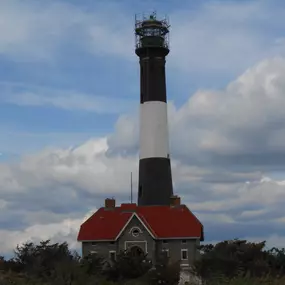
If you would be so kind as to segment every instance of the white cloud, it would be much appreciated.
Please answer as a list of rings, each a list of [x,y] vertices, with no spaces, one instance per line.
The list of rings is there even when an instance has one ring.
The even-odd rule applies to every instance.
[[[65,20],[69,13],[70,9],[67,10],[66,13],[56,13],[58,9],[62,11],[63,6],[59,5],[49,6],[43,5],[42,9],[32,1],[30,5],[21,1],[10,0],[12,1],[1,1],[0,6],[0,17],[1,21],[0,30],[1,35],[0,46],[0,53],[16,56],[20,53],[22,55],[35,57],[41,59],[45,59],[50,57],[50,52],[54,51],[54,47],[60,38],[64,35],[64,31],[67,27],[65,24],[75,20],[71,18],[67,23]]]
[[[26,189],[39,187],[45,181],[51,179],[62,185],[69,183],[75,187],[94,194],[99,192],[103,193],[123,191],[127,191],[128,185],[127,179],[132,169],[136,169],[136,161],[132,158],[126,159],[120,156],[113,158],[106,156],[107,146],[105,138],[96,140],[92,140],[74,149],[56,149],[52,150],[48,149],[36,155],[24,157],[20,163],[15,166],[20,172],[18,178],[22,182],[21,185],[26,185]],[[17,189],[23,191],[22,186]],[[26,175],[21,175],[22,171]]]
[[[234,218],[251,219],[255,218],[259,219],[263,215],[267,215],[270,219],[270,212],[273,213],[277,204],[281,201],[285,201],[285,184],[275,180],[265,181],[261,180],[259,181],[253,181],[249,183],[241,183],[226,186],[223,192],[219,191],[219,189],[212,188],[211,196],[203,202],[192,204],[191,208],[199,213],[199,211],[228,212],[232,210],[239,209],[240,215]],[[252,206],[253,206],[259,210],[251,209]],[[212,195],[219,199],[214,200]],[[284,216],[281,212],[279,216]],[[210,218],[214,220],[215,216]],[[244,207],[244,211],[240,210]]]
[[[285,154],[284,142],[285,118],[283,107],[285,105],[284,88],[285,60],[282,58],[275,58],[271,60],[266,60],[248,70],[236,80],[228,85],[226,89],[218,92],[214,91],[206,91],[202,90],[195,93],[181,109],[179,109],[171,119],[173,123],[172,127],[173,131],[172,135],[174,147],[180,145],[174,150],[182,154],[189,153],[190,159],[194,151],[205,154],[212,159],[211,163],[221,164],[225,158],[224,163],[234,163],[233,159],[238,164],[249,164],[281,166],[279,161],[277,155]],[[271,158],[266,156],[272,154]],[[182,131],[187,129],[192,131]]]
[[[195,73],[209,73],[213,76],[226,71],[236,73],[264,58],[276,55],[284,55],[284,41],[279,39],[278,28],[280,24],[284,25],[283,8],[277,5],[273,5],[268,1],[233,1],[229,2],[219,1],[206,1],[195,9],[191,8],[180,11],[174,11],[170,17],[172,23],[171,36],[171,47],[172,51],[169,60],[174,66]],[[271,32],[276,30],[276,34]]]
[[[128,197],[130,171],[134,172],[134,185],[137,184],[137,172],[137,156],[107,156],[108,146],[105,139],[89,141],[77,148],[64,150],[46,150],[32,156],[24,157],[20,163],[12,165],[1,165],[0,180],[1,188],[0,195],[1,201],[0,205],[6,214],[0,220],[0,224],[8,223],[12,226],[16,219],[24,225],[16,225],[16,229],[1,229],[1,236],[5,237],[0,244],[1,252],[9,252],[16,244],[29,240],[37,241],[50,238],[54,241],[68,241],[72,248],[78,249],[76,238],[80,224],[99,207],[103,205],[104,198],[114,196],[120,201],[126,201]],[[215,185],[202,183],[211,173],[211,169],[201,169],[188,166],[173,159],[173,169],[175,184],[175,191],[182,194],[182,199],[206,225],[214,223],[226,225],[240,223],[240,219],[247,219],[246,223],[253,221],[263,221],[261,214],[267,213],[267,220],[274,221],[279,218],[278,224],[283,227],[285,222],[279,219],[283,216],[279,204],[284,198],[284,183],[267,179],[245,183],[248,178],[245,174],[243,183],[235,183]],[[188,185],[187,192],[183,192],[183,183]],[[201,192],[197,191],[197,185],[205,189]],[[200,200],[192,200],[190,196],[200,197]],[[251,209],[253,205],[261,210]],[[234,210],[236,215],[231,215]],[[122,194],[125,198],[120,198]]]
[[[64,44],[72,43],[73,47],[80,47],[92,53],[100,54],[113,54],[121,56],[129,55],[132,48],[132,29],[128,29],[122,15],[115,8],[122,8],[114,4],[95,7],[88,11],[82,7],[63,2],[50,1],[45,3],[41,3],[34,1],[28,1],[11,0],[0,2],[0,54],[11,56],[15,60],[29,60],[33,59],[42,60],[49,60],[53,61],[55,55],[59,48]],[[113,21],[106,21],[106,16],[108,10],[108,18]],[[103,8],[106,10],[104,13]]]
[[[0,103],[8,103],[20,106],[49,106],[62,109],[74,111],[83,111],[92,112],[100,114],[120,114],[129,111],[134,102],[131,100],[127,100],[122,98],[106,96],[101,96],[89,94],[83,94],[79,92],[56,90],[34,86],[30,86],[20,85],[23,91],[18,90],[19,86],[18,84],[9,83],[0,83],[0,92],[2,92],[0,99]]]
[[[16,230],[10,231],[1,229],[0,232],[1,237],[0,246],[1,252],[10,253],[10,255],[17,245],[20,245],[28,241],[31,241],[37,244],[42,240],[46,240],[50,239],[52,243],[53,242],[59,242],[61,243],[65,241],[69,244],[69,248],[75,250],[79,251],[81,245],[76,241],[79,228],[83,220],[81,219],[65,219],[58,223],[53,223],[41,225],[42,224],[35,224],[28,227],[24,230]]]
[[[284,169],[284,163],[279,165],[278,156],[284,157],[285,149],[280,140],[284,131],[284,88],[285,60],[281,58],[266,60],[248,70],[223,90],[217,91],[197,91],[180,109],[170,104],[169,113],[171,126],[173,174],[176,192],[182,195],[183,199],[205,224],[207,239],[215,239],[215,233],[221,239],[231,236],[263,237],[265,226],[267,233],[279,235],[280,240],[285,236],[283,206],[285,198],[284,179],[276,181],[269,174],[263,175],[265,165],[267,172],[278,166]],[[137,149],[138,127],[137,120],[131,116],[123,116],[118,120],[115,133],[108,138],[92,139],[76,148],[62,149],[47,149],[33,155],[23,157],[19,163],[0,165],[0,204],[6,213],[0,219],[0,224],[4,228],[14,223],[19,230],[6,229],[5,235],[11,234],[11,240],[22,231],[25,239],[29,236],[28,231],[32,230],[33,236],[43,229],[39,225],[31,229],[31,220],[34,225],[47,224],[47,235],[56,235],[60,230],[60,223],[69,218],[73,220],[83,219],[84,215],[92,208],[102,206],[104,197],[112,195],[120,201],[129,201],[130,173],[133,172],[134,185],[137,185],[137,174],[138,162]],[[58,221],[54,215],[50,222],[38,212],[44,210],[59,216]],[[9,242],[2,245],[3,251],[8,250]],[[238,170],[236,164],[243,165]]]
[[[133,16],[133,11],[120,2],[97,3],[90,6],[73,5],[69,3],[50,1],[40,4],[36,1],[28,1],[10,0],[0,2],[0,54],[7,55],[14,60],[29,60],[33,59],[55,61],[55,56],[68,46],[97,56],[110,55],[121,57],[127,60],[137,60],[134,53]],[[173,67],[198,73],[239,72],[247,66],[267,57],[275,55],[283,55],[285,51],[283,33],[272,34],[270,28],[278,31],[277,27],[284,26],[283,9],[265,1],[243,2],[211,2],[201,4],[194,9],[186,4],[183,11],[174,8],[169,11],[171,22],[171,55],[168,60]]]
[[[69,150],[45,151],[34,156],[23,158],[20,164],[12,167],[2,165],[2,174],[5,169],[10,171],[8,177],[0,178],[2,187],[1,195],[5,212],[9,217],[9,207],[17,216],[19,207],[26,210],[20,210],[18,218],[27,225],[21,230],[2,230],[0,235],[5,237],[0,245],[2,252],[8,252],[17,244],[30,239],[36,242],[42,239],[50,238],[54,241],[68,241],[72,247],[77,249],[76,236],[80,223],[95,211],[94,205],[102,206],[104,197],[110,196],[111,191],[116,198],[119,194],[127,191],[129,187],[129,172],[131,165],[136,164],[137,157],[120,158],[116,157],[106,158],[106,139],[90,141],[75,150]],[[243,211],[243,207],[247,208],[248,202],[252,205],[268,209],[271,214],[276,210],[276,203],[281,200],[279,193],[283,191],[284,186],[272,187],[273,180],[263,181],[256,181],[247,186],[247,192],[235,191],[233,185],[223,185],[224,191],[215,191],[215,189],[207,188],[208,193],[194,193],[195,196],[202,196],[203,201],[190,201],[189,206],[204,223],[235,223],[237,217],[232,217],[229,212],[237,208],[242,216],[250,212],[250,210]],[[175,190],[179,192],[181,182],[186,178],[190,188],[197,184],[197,176],[201,176],[198,182],[202,182],[206,174],[210,170],[205,171],[197,169],[192,173],[193,168],[174,162],[173,171],[182,174],[182,180],[179,175],[174,175],[176,186]],[[18,191],[14,196],[8,181],[12,179],[17,182],[18,188],[14,186],[14,191]],[[65,207],[66,213],[53,213],[54,206]],[[93,194],[94,199],[85,199],[81,195],[83,190]],[[270,189],[270,200],[259,198]],[[183,201],[188,201],[190,192],[183,195]],[[80,206],[82,210],[76,214],[75,210]],[[39,209],[31,208],[36,202]],[[9,223],[13,224],[14,217],[10,217]],[[71,185],[65,189],[62,185]],[[43,208],[47,212],[40,212]],[[134,178],[138,175],[134,173]],[[5,193],[5,189],[10,191]],[[85,215],[80,213],[84,211]],[[119,159],[120,163],[116,164]]]
[[[246,71],[223,90],[197,90],[181,108],[176,108],[170,103],[169,110],[169,117],[172,151],[175,155],[193,165],[214,165],[219,167],[228,165],[257,167],[259,171],[266,171],[269,166],[271,170],[278,169],[285,170],[282,157],[285,156],[285,147],[283,142],[285,138],[285,114],[283,110],[285,103],[284,90],[285,58],[278,57],[262,61]],[[129,120],[127,124],[123,124],[109,140],[111,147],[115,147],[112,137],[121,150],[131,150],[138,145],[136,121]],[[127,139],[124,134],[128,134]]]

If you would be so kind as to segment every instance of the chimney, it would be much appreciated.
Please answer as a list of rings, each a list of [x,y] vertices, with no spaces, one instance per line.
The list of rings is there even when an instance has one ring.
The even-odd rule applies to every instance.
[[[114,198],[109,198],[105,199],[105,208],[108,209],[114,209],[116,205],[116,202]]]
[[[171,196],[170,201],[170,205],[175,207],[176,206],[180,206],[181,204],[181,198],[179,196],[175,195],[173,196]]]

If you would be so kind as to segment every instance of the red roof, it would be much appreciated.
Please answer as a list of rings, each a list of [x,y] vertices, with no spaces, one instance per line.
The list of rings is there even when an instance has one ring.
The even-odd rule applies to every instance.
[[[80,241],[105,240],[116,240],[123,229],[131,219],[134,214],[141,220],[146,228],[154,237],[159,239],[178,238],[192,238],[196,237],[203,240],[203,227],[199,220],[195,216],[185,205],[175,206],[176,207],[166,206],[138,206],[135,204],[122,204],[121,207],[116,207],[113,209],[109,209],[101,208],[96,212],[87,220],[81,225],[77,240]]]

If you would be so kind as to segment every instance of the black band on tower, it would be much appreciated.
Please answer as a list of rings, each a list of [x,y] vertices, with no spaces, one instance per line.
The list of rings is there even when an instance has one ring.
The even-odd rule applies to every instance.
[[[166,93],[165,65],[165,56],[159,55],[153,56],[151,50],[149,52],[150,55],[146,57],[140,57],[141,86],[141,90],[140,103],[143,103],[149,101],[156,101],[167,102]],[[164,51],[161,49],[162,53]]]
[[[169,205],[170,201],[170,197],[173,195],[172,180],[170,159],[166,158],[146,158],[144,159],[140,159],[139,164],[139,186],[138,201],[138,205]]]

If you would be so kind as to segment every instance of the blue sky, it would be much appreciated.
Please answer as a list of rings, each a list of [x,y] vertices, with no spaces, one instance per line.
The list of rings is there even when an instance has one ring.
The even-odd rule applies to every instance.
[[[155,9],[162,15],[176,15],[173,20],[172,45],[175,46],[175,29],[180,29],[179,17],[182,23],[194,19],[200,24],[210,25],[199,21],[194,13],[201,14],[206,10],[207,5],[214,5],[217,1],[181,1],[179,5],[171,1],[164,4],[157,2],[147,1],[143,4],[138,1],[133,2],[123,1],[119,3],[108,1],[108,5],[101,1],[84,1],[80,4],[76,1],[50,1],[46,3],[42,1],[30,1],[24,2],[20,5],[15,1],[2,1],[11,22],[7,21],[8,28],[6,34],[11,29],[14,34],[3,43],[3,51],[0,55],[1,94],[6,93],[0,105],[1,127],[17,133],[47,134],[57,132],[61,134],[79,132],[85,138],[87,134],[93,136],[105,134],[110,132],[120,110],[107,112],[109,101],[115,100],[119,101],[128,100],[130,103],[122,104],[121,109],[129,111],[137,106],[139,77],[137,60],[133,49],[134,41],[133,36],[134,14]],[[168,69],[168,95],[170,100],[174,100],[178,105],[182,104],[192,92],[199,88],[223,87],[227,82],[244,69],[248,67],[247,62],[241,63],[237,66],[227,66],[225,58],[223,63],[219,66],[208,69],[206,61],[197,62],[199,69],[189,66],[188,74],[179,65]],[[81,94],[95,98],[99,95],[104,102],[104,112],[89,112],[83,107],[75,111],[58,107],[42,102],[35,106],[32,102],[20,105],[10,101],[12,96],[30,92],[38,94],[45,93],[66,93],[62,96],[68,99],[70,93]],[[103,30],[104,36],[97,53],[96,41],[101,39],[94,38],[94,47],[88,45],[89,39],[84,38],[84,34],[89,27],[87,21],[96,22],[96,15],[103,11],[99,21],[108,26]],[[12,18],[20,14],[20,6],[24,6],[22,19],[18,20],[27,34],[25,39],[17,34],[17,21],[12,28]],[[61,18],[62,14],[56,13],[57,9],[56,5],[60,6],[61,11],[68,11],[72,17],[91,17],[91,19],[79,19],[77,23],[68,18],[65,29],[59,26],[65,21],[65,17]],[[10,153],[18,154],[22,152],[16,147],[11,148],[1,144],[2,154],[2,159]],[[195,38],[191,39],[191,35],[187,35],[185,30],[185,46],[190,42],[195,53],[199,52],[195,46]],[[128,42],[119,44],[119,49],[127,49],[117,52],[111,40],[120,41],[120,37],[128,38]],[[213,52],[209,46],[205,48],[206,58],[219,53],[213,45]],[[272,40],[272,29],[266,35],[262,35],[261,41]],[[249,27],[241,28],[262,31],[247,19]],[[24,16],[40,11],[38,17],[31,16],[30,24]],[[230,1],[221,1],[219,5],[236,5]],[[30,145],[30,141],[23,134],[24,144]],[[278,33],[275,37],[282,37],[282,29]],[[60,28],[59,36],[52,36]],[[255,55],[251,54],[251,62],[255,61]],[[252,1],[241,1],[252,6]],[[39,28],[29,27],[40,23]],[[45,146],[45,142],[39,142],[40,147]],[[205,39],[204,45],[212,44]],[[55,24],[49,26],[55,17]],[[122,26],[117,23],[124,19]],[[4,129],[2,136],[8,135]],[[63,144],[73,143],[73,139]],[[22,144],[21,149],[27,150]],[[107,52],[101,51],[106,47]],[[115,34],[109,36],[108,32]],[[36,143],[33,138],[32,145]]]
[[[104,198],[109,195],[117,197],[118,201],[128,201],[129,175],[133,170],[136,184],[138,153],[139,63],[134,51],[134,14],[157,10],[158,16],[168,14],[171,26],[170,35],[171,51],[167,59],[167,88],[169,103],[170,136],[175,190],[205,224],[207,241],[238,237],[269,240],[272,244],[282,245],[285,240],[283,208],[285,197],[284,141],[285,119],[284,112],[285,48],[284,27],[285,3],[278,0],[236,1],[47,1],[0,0],[0,208],[3,213],[0,219],[0,232],[8,241],[0,243],[0,252],[8,253],[18,241],[44,238],[67,239],[73,246],[78,226],[86,214],[102,205]],[[264,226],[264,214],[269,224]],[[60,232],[66,226],[66,232]]]

